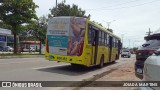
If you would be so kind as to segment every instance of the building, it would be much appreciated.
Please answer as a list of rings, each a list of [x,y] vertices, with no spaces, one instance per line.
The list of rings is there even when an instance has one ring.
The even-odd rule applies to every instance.
[[[40,41],[20,41],[20,46],[21,48],[30,49],[28,48],[33,47],[37,50],[41,49],[40,48],[40,43],[41,45]]]
[[[160,40],[160,29],[159,29],[152,34],[148,36],[146,36],[143,38],[147,41],[154,39]]]
[[[0,46],[7,46],[7,37],[11,36],[11,30],[0,28]]]

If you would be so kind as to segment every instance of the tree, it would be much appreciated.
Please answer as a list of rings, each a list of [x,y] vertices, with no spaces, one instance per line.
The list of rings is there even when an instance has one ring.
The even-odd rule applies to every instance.
[[[133,47],[133,51],[136,52],[138,49],[138,47]]]
[[[37,19],[37,17],[35,13],[37,12],[35,10],[38,6],[32,1],[34,0],[1,0],[0,5],[0,20],[1,20],[6,24],[11,26],[12,28],[12,32],[14,36],[14,53],[17,53],[17,45],[16,41],[17,42],[16,38],[18,33],[19,33],[21,25],[26,23],[30,23],[32,20],[33,19]]]
[[[40,17],[38,23],[37,21],[38,26],[37,24],[38,29],[36,31],[35,30],[33,34],[37,36],[35,37],[42,42],[44,43],[44,42],[46,38],[47,24],[48,20],[45,16],[41,16],[43,17]]]
[[[0,28],[11,29],[11,26],[4,23],[5,22],[0,21]]]
[[[86,18],[85,13],[85,11],[80,8],[78,8],[78,6],[74,4],[72,6],[65,4],[65,1],[60,3],[57,5],[57,9],[56,7],[53,7],[51,10],[50,8],[51,14],[49,14],[49,17],[60,16],[76,16],[81,17],[85,16]]]
[[[40,42],[41,43],[45,43],[46,35],[47,27],[47,23],[48,19],[44,16],[40,17],[38,20],[34,20],[30,23],[24,26],[23,25],[23,30],[20,34],[21,38],[21,40],[39,40]],[[41,49],[41,44],[40,45],[40,51]],[[41,55],[41,52],[40,53]]]
[[[34,37],[32,38],[39,40],[40,42],[40,55],[41,53],[41,43],[44,43],[46,38],[47,24],[48,19],[44,16],[41,17],[37,20],[35,20],[31,23],[27,25],[27,28],[24,33],[29,32],[30,32],[29,35],[32,36]]]
[[[42,43],[45,43],[46,38],[47,24],[48,19],[44,16],[42,17],[40,17],[38,22],[37,23],[36,27],[38,28],[35,30],[34,29],[33,35],[37,36],[36,37],[40,42],[40,55],[41,53],[41,49],[42,45],[41,47]]]

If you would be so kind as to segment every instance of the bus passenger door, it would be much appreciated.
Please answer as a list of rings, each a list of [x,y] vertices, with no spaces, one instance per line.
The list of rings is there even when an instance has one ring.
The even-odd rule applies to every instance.
[[[97,56],[98,50],[98,31],[93,29],[92,30],[92,54],[91,65],[96,65]]]
[[[111,62],[112,56],[112,38],[113,37],[109,36],[109,62]]]

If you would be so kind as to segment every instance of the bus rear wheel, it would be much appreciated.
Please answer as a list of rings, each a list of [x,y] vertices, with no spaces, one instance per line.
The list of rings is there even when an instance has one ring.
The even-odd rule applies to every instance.
[[[104,56],[102,54],[99,66],[99,68],[102,68],[104,65]]]

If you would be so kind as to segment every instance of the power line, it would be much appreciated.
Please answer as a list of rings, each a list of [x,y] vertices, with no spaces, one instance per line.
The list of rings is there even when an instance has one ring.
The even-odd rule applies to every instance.
[[[107,8],[114,7],[126,4],[138,1],[141,1],[139,0],[134,0],[132,1],[127,2],[116,4],[117,5],[112,5],[105,7],[98,8],[92,9],[85,9],[88,10],[95,10]]]
[[[160,0],[154,0],[152,1],[140,4],[130,6],[126,7],[128,6],[124,7],[114,8],[103,8],[99,9],[101,8],[93,9],[94,10],[111,10],[122,9],[127,8],[125,9],[136,7],[141,6],[152,3],[159,1],[160,1]],[[86,8],[86,10],[87,10],[87,9]],[[88,8],[88,10],[89,10],[89,9]]]

